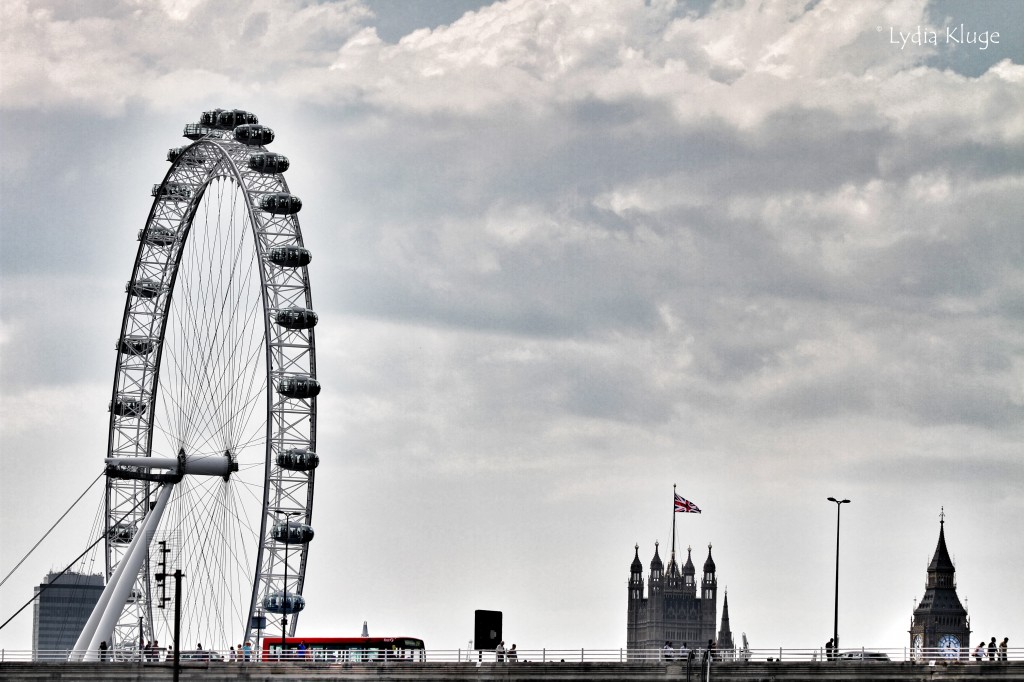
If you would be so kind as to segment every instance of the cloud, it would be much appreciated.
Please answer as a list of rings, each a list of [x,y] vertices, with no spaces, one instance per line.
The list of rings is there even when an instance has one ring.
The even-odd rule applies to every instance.
[[[841,487],[864,508],[856,547],[902,547],[939,499],[960,505],[969,550],[981,557],[987,534],[1010,533],[1018,511],[1008,491],[1016,478],[1024,400],[1022,244],[1017,216],[1024,214],[1024,66],[1011,51],[975,70],[951,64],[948,50],[899,50],[877,26],[911,27],[933,21],[935,5],[919,1],[857,3],[579,3],[508,0],[459,15],[385,19],[379,31],[368,7],[353,3],[118,3],[94,6],[10,2],[3,6],[4,373],[5,449],[72,450],[59,434],[40,438],[42,409],[80,391],[103,431],[113,342],[139,230],[181,125],[211,106],[250,108],[279,133],[273,148],[293,159],[287,182],[302,199],[317,328],[320,405],[318,516],[344,520],[379,514],[377,528],[341,521],[316,528],[323,546],[368,547],[348,562],[319,547],[309,574],[358,585],[371,576],[395,587],[397,604],[431,591],[457,556],[476,571],[469,593],[533,604],[552,598],[545,577],[578,564],[578,551],[600,565],[602,585],[624,580],[634,541],[664,538],[666,522],[650,491],[681,475],[709,511],[691,531],[697,543],[721,537],[730,583],[762,595],[793,555],[817,557],[832,521],[816,525],[806,509]],[[406,529],[424,573],[414,595],[381,527]],[[493,533],[513,516],[545,538],[488,554]],[[457,645],[458,611],[471,612],[470,597],[447,591],[441,646]],[[729,602],[769,644],[771,618],[751,597]],[[567,619],[590,616],[582,609],[545,612],[554,645],[566,644]],[[791,578],[795,604],[821,602],[810,572]],[[876,610],[852,618],[869,639],[878,619],[899,620]],[[514,560],[514,584],[479,576]],[[813,644],[824,625],[811,618],[794,637]],[[318,617],[314,600],[304,622],[336,627],[336,610]],[[557,541],[593,527],[584,549]],[[883,603],[907,603],[911,596],[889,585]],[[614,602],[574,591],[576,603]],[[617,619],[608,645],[621,645]],[[745,544],[730,561],[725,545]],[[621,572],[608,561],[622,550]]]
[[[309,3],[262,0],[255,2],[118,2],[69,6],[64,3],[46,3],[18,0],[4,5],[3,20],[6,28],[0,50],[5,56],[4,109],[53,108],[70,103],[109,116],[121,115],[130,103],[140,100],[159,109],[178,105],[183,95],[201,99],[213,94],[243,96],[274,90],[282,82],[302,78],[303,70],[323,65],[337,46],[355,32],[369,13],[354,2]]]

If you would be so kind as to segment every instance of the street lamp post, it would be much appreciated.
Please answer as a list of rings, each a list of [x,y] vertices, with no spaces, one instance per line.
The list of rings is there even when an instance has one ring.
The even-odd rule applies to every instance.
[[[838,652],[839,641],[838,630],[838,592],[839,570],[839,536],[841,504],[850,503],[850,499],[845,499],[839,500],[834,497],[828,497],[827,500],[837,504],[836,563],[834,617],[833,651]]]
[[[282,628],[281,649],[281,659],[286,659],[286,643],[287,617],[289,609],[287,585],[288,579],[288,559],[290,544],[290,518],[301,514],[303,512],[295,511],[287,511],[274,509],[275,514],[279,514],[284,516],[284,526],[286,540],[285,542],[283,583],[282,590],[282,615],[281,624]]]

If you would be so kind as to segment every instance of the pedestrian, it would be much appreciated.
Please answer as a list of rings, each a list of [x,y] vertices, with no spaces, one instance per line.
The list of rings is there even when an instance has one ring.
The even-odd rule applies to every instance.
[[[980,662],[984,659],[985,651],[985,642],[982,640],[979,644],[974,651],[974,656],[976,661]]]
[[[690,652],[685,641],[684,641],[679,649],[678,659],[683,661],[689,660]]]
[[[663,647],[663,656],[664,660],[668,661],[672,660],[673,657],[672,653],[673,649],[670,641],[666,641]]]
[[[299,644],[298,649],[297,657],[299,660],[303,660],[306,658],[307,646],[305,641],[301,640]]]
[[[154,662],[161,662],[161,657],[162,653],[159,645],[158,640],[154,640],[152,646],[152,654]]]
[[[234,646],[231,646],[229,650],[229,661],[231,662],[235,662],[236,660],[236,652]]]
[[[100,659],[103,663],[107,661],[108,647],[107,643],[105,640],[100,643],[99,647],[99,651]]]
[[[834,642],[833,638],[830,638],[825,645],[825,652],[826,660],[833,660],[834,656]]]
[[[514,642],[507,654],[509,662],[513,663],[517,662],[517,650],[516,645]]]
[[[503,640],[496,646],[496,662],[504,662],[505,658],[505,644]]]
[[[252,653],[252,648],[251,641],[247,640],[243,646],[243,660],[248,663],[251,659]]]
[[[1005,637],[999,645],[999,660],[1004,661],[1008,661],[1008,637]]]
[[[990,661],[996,661],[997,647],[996,639],[993,635],[988,646],[988,657]]]

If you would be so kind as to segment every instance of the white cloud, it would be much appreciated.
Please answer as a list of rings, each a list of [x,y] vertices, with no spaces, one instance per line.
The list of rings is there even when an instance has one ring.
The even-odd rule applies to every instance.
[[[139,100],[158,109],[178,106],[182,98],[212,93],[252,96],[279,88],[292,89],[291,80],[300,79],[303,69],[324,65],[338,46],[354,33],[368,12],[353,2],[305,3],[294,1],[220,2],[201,0],[186,2],[118,2],[97,6],[69,7],[62,3],[44,3],[16,0],[4,4],[2,19],[5,26],[0,50],[5,60],[4,108],[79,106],[109,116],[120,115],[131,102]]]
[[[652,496],[680,476],[707,512],[685,541],[722,547],[735,623],[760,645],[774,645],[774,575],[791,573],[788,553],[810,558],[786,592],[810,613],[829,568],[817,543],[833,531],[827,509],[807,511],[841,488],[860,505],[850,519],[853,545],[893,552],[894,568],[912,587],[873,584],[869,565],[855,564],[862,593],[880,594],[851,613],[849,640],[874,644],[877,622],[904,622],[924,571],[917,560],[934,546],[933,507],[959,505],[958,552],[983,557],[989,534],[1013,534],[1021,505],[1008,491],[1018,479],[1024,379],[1020,327],[1024,296],[1018,216],[1024,214],[1022,65],[1001,60],[977,78],[933,66],[934,50],[899,51],[877,27],[925,24],[926,2],[715,3],[705,12],[687,12],[669,3],[504,1],[386,43],[355,3],[252,3],[114,3],[88,17],[60,4],[12,2],[4,4],[4,394],[4,447],[32,445],[55,459],[74,445],[40,427],[46,401],[67,407],[70,392],[104,380],[134,243],[165,147],[180,143],[177,126],[210,106],[249,107],[280,133],[274,148],[293,158],[287,181],[303,199],[302,227],[310,248],[322,393],[318,514],[337,521],[320,527],[309,575],[324,589],[378,579],[395,589],[386,617],[437,632],[430,645],[458,647],[472,600],[482,595],[547,616],[529,622],[537,641],[552,645],[621,646],[621,607],[606,617],[578,604],[614,604],[637,539],[645,561],[670,520]],[[602,578],[552,596],[547,576],[577,566],[579,554],[591,558]],[[403,553],[378,531],[351,521],[368,515],[408,531],[404,546],[420,565],[413,591]],[[482,579],[470,569],[466,591],[442,589],[446,566],[500,567],[502,579]],[[974,617],[1010,631],[1021,609],[974,602]],[[960,579],[965,589],[1010,579],[997,571],[1020,562],[1004,557]],[[831,621],[809,616],[783,645],[815,645]],[[385,609],[373,595],[347,594],[353,622]],[[337,629],[339,613],[318,603],[302,621]],[[529,541],[496,549],[486,544],[495,526]],[[441,616],[416,606],[427,591],[448,599]],[[78,410],[99,411],[102,438],[105,395]],[[33,199],[6,209],[10,192]],[[600,529],[581,542],[573,528]],[[338,561],[339,546],[363,548]],[[577,617],[601,622],[577,632]]]

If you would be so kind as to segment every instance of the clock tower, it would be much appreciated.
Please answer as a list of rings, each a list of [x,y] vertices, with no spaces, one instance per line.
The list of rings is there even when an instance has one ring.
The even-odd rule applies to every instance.
[[[940,530],[937,547],[927,570],[927,580],[924,596],[913,612],[910,633],[910,642],[915,660],[938,659],[948,659],[955,660],[966,659],[970,650],[970,635],[969,618],[956,593],[955,568],[947,550],[944,534],[944,510],[940,515]]]

